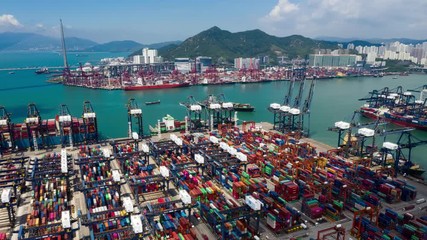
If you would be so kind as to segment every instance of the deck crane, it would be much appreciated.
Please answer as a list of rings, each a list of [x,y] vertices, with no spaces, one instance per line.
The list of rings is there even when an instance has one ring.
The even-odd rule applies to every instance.
[[[7,112],[6,108],[4,106],[0,106],[0,151],[1,155],[5,152],[7,152],[15,149],[14,133],[13,132],[14,125],[11,121],[11,117],[10,119],[11,114]]]
[[[138,105],[135,99],[131,98],[128,102],[127,104],[128,114],[128,134],[129,138],[140,139],[144,137],[143,125],[142,110]],[[137,130],[136,133],[133,129],[133,123],[132,119],[135,118],[136,120],[136,124]]]
[[[186,123],[190,132],[199,132],[204,131],[205,127],[206,119],[206,115],[203,115],[203,110],[201,105],[193,96],[189,96],[186,102],[181,102],[180,105],[185,107],[187,111],[186,118]]]
[[[72,117],[69,110],[67,105],[63,104],[60,107],[59,114],[57,117],[60,135],[60,140],[62,147],[65,147],[67,143],[67,139],[70,146],[71,147],[73,147],[73,142],[72,121]]]
[[[89,143],[94,143],[98,142],[99,135],[98,134],[98,128],[96,115],[90,102],[91,101],[85,101],[83,104],[83,122],[84,126],[85,140],[86,144]]]
[[[36,106],[34,103],[32,103],[28,105],[27,117],[25,121],[27,128],[28,133],[29,143],[31,150],[36,151],[39,149],[38,140],[37,140],[40,136],[43,140],[43,132],[41,128],[42,119]]]

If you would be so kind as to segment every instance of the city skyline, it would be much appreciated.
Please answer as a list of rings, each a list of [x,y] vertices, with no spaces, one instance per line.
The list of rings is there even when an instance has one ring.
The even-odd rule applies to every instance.
[[[281,37],[297,34],[312,38],[329,36],[334,37],[366,39],[373,38],[409,38],[422,40],[427,38],[427,34],[424,30],[427,26],[427,17],[424,13],[427,9],[427,2],[412,0],[376,0],[372,1],[364,0],[351,0],[347,1],[331,0],[265,0],[261,1],[251,0],[238,0],[228,1],[224,0],[210,1],[205,0],[161,1],[114,1],[110,0],[102,1],[56,1],[50,0],[42,1],[4,0],[0,12],[0,32],[32,32],[55,37],[59,37],[59,18],[63,19],[66,35],[90,39],[102,43],[117,40],[133,40],[142,43],[152,43],[179,40],[183,40],[211,27],[216,26],[232,32],[238,32],[255,29],[259,29],[269,34]]]

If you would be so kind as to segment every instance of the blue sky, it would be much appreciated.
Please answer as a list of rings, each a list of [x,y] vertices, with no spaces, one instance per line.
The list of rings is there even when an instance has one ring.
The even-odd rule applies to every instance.
[[[63,19],[66,35],[86,38],[99,42],[130,39],[143,43],[151,43],[175,40],[183,40],[199,32],[214,26],[234,32],[256,29],[260,29],[270,34],[278,36],[286,36],[294,34],[299,34],[310,37],[327,36],[344,37],[375,38],[405,37],[420,39],[427,39],[427,1],[413,0],[256,0],[113,0],[76,0],[72,1],[60,0],[2,0],[0,8],[0,32],[8,31],[21,32],[35,32],[52,36],[59,36],[58,29],[59,18]]]

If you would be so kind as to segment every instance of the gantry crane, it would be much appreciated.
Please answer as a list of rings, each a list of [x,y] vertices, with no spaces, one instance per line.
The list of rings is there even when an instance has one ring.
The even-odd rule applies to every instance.
[[[60,140],[62,147],[66,146],[67,142],[69,143],[70,147],[73,147],[73,140],[72,121],[72,117],[69,110],[67,105],[63,104],[60,107],[59,113],[57,117],[58,124],[60,136]]]
[[[193,96],[189,96],[186,102],[181,102],[180,105],[185,107],[187,111],[186,118],[187,125],[189,129],[187,129],[191,132],[200,132],[205,130],[206,125],[206,114],[203,114],[203,110],[201,105],[198,101],[197,102]]]
[[[336,225],[336,226],[325,229],[318,231],[317,240],[322,240],[331,239],[331,237],[336,240],[345,240],[346,230],[341,224]],[[336,236],[333,236],[334,235]]]
[[[86,100],[83,104],[83,122],[84,126],[85,140],[86,144],[89,143],[94,143],[98,142],[99,135],[98,134],[98,128],[96,115],[90,102]]]
[[[128,110],[128,132],[129,138],[141,139],[144,137],[143,124],[142,110],[138,105],[135,99],[131,98],[128,102],[127,106]],[[137,129],[136,132],[134,131],[133,126],[133,120],[132,122],[133,117],[136,121],[136,125]],[[137,136],[133,134],[134,132],[137,133]]]
[[[232,102],[227,102],[224,94],[222,92],[221,94],[217,96],[218,103],[221,104],[221,108],[222,110],[221,115],[221,119],[223,124],[230,124],[235,123],[235,122],[237,118],[237,111],[235,111],[234,106]]]
[[[28,105],[27,117],[25,121],[25,123],[27,127],[29,143],[31,150],[36,151],[39,149],[38,138],[44,138],[43,133],[41,126],[42,120],[38,110],[35,104],[33,103],[32,103]]]
[[[15,149],[14,133],[13,132],[14,125],[11,121],[11,117],[10,119],[11,114],[7,112],[6,108],[4,106],[0,106],[0,144],[1,154]]]

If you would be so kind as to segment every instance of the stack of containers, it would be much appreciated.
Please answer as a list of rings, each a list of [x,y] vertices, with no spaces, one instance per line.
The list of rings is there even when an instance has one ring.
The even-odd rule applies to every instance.
[[[129,237],[132,232],[132,229],[129,215],[122,206],[120,188],[114,187],[110,187],[109,182],[103,180],[112,180],[112,173],[109,160],[105,160],[101,157],[85,159],[89,162],[85,164],[81,164],[81,176],[84,183],[88,188],[84,189],[84,193],[86,201],[86,205],[90,216],[89,221],[90,221],[89,226],[94,235],[95,239],[119,239]],[[114,231],[116,230],[124,230],[122,231]]]
[[[308,198],[310,199],[303,199],[301,211],[305,213],[308,216],[313,219],[318,219],[322,217],[324,211],[323,210],[320,206],[320,205],[317,199],[313,198]]]
[[[113,145],[113,152],[114,154],[127,153],[132,153],[136,151],[135,144],[134,142],[128,142],[124,143],[118,143]]]
[[[339,201],[335,200],[333,200],[331,204],[329,203],[324,205],[325,212],[324,210],[325,216],[326,216],[334,221],[337,221],[341,219],[343,208],[343,203]]]
[[[184,211],[179,211],[166,214],[161,214],[160,218],[160,222],[157,223],[158,227],[157,228],[163,230],[157,234],[161,237],[165,237],[169,236],[169,239],[174,239],[181,240],[179,239],[191,240],[196,239],[196,232],[191,230],[191,226],[188,217]]]
[[[70,208],[68,196],[70,197],[67,177],[61,173],[61,154],[53,153],[44,156],[36,161],[34,176],[40,176],[42,179],[34,179],[33,184],[33,196],[34,200],[31,205],[32,209],[26,219],[27,227],[33,227],[46,226],[32,233],[34,238],[34,233],[40,238],[44,238],[44,236],[49,235],[53,238],[61,239],[62,238],[67,239],[68,234],[64,232],[61,224],[56,224],[61,222],[61,213],[64,211],[70,211]],[[52,172],[48,175],[43,172],[47,169]],[[49,225],[53,225],[50,228]]]
[[[92,182],[104,180],[112,178],[112,175],[110,170],[109,163],[96,161],[86,165],[81,165],[81,173],[84,181],[87,182]]]
[[[370,222],[367,218],[363,217],[363,218],[357,217],[353,227],[357,227],[361,220],[361,229],[357,229],[361,233],[362,239],[402,239],[419,240],[427,238],[427,222],[422,219],[415,219],[413,215],[409,213],[399,214],[394,211],[390,209],[386,209],[385,212],[381,213],[378,218],[378,224],[379,228],[375,226],[375,224]]]
[[[276,192],[283,198],[287,201],[293,201],[298,200],[299,196],[299,188],[297,184],[295,182],[287,180],[283,180],[278,183],[280,184],[276,184],[275,188],[275,192]]]

